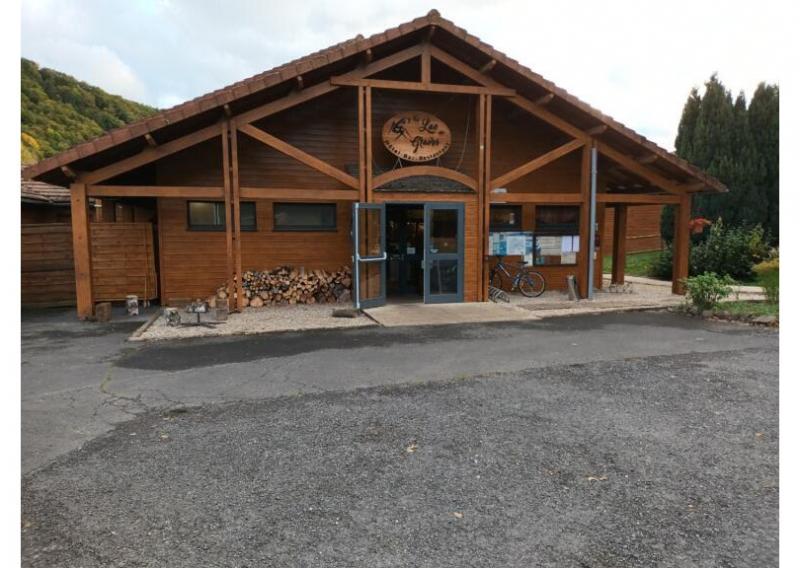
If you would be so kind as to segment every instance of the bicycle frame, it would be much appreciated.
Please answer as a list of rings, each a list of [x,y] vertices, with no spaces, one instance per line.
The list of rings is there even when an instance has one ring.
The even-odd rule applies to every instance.
[[[523,275],[523,270],[520,268],[514,276],[512,276],[504,262],[501,259],[493,268],[490,275],[490,282],[492,277],[497,271],[501,271],[508,278],[513,281],[510,290],[512,291],[517,288],[520,281]]]

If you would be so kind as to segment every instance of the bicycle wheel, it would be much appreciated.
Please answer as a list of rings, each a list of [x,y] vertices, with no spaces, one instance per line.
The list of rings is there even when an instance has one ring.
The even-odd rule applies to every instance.
[[[518,285],[520,292],[527,297],[538,297],[545,291],[546,285],[544,278],[539,272],[531,271],[523,274],[520,278]]]

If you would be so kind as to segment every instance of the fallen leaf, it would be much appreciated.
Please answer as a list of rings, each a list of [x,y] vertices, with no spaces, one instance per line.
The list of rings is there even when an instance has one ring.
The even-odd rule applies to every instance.
[[[458,519],[462,519],[463,517],[463,513],[459,512],[453,512],[453,516],[457,518]]]
[[[755,435],[755,437],[760,438],[764,437],[763,436],[763,432],[757,432]]]
[[[589,481],[604,481],[608,479],[607,476],[602,476],[598,477],[592,476],[588,476],[586,479]]]
[[[169,439],[169,435],[164,433],[163,432],[160,436],[161,439],[164,440]]]
[[[405,449],[407,453],[411,453],[415,452],[418,448],[417,444],[414,442],[413,442],[408,446]]]

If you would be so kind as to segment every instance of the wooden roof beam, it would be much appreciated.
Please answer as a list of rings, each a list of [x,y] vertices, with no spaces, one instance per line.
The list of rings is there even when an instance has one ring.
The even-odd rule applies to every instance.
[[[587,130],[587,134],[591,136],[594,136],[599,135],[605,132],[608,128],[608,126],[604,124],[603,124],[596,126]]]
[[[612,148],[603,142],[597,141],[596,143],[598,151],[632,173],[648,181],[657,187],[670,193],[679,194],[684,193],[688,190],[687,186],[679,184],[672,180],[666,178],[641,164],[635,159],[620,152]]]
[[[81,183],[96,184],[174,153],[221,135],[219,124],[214,124],[195,131],[182,137],[163,143],[156,147],[147,147],[137,154],[110,164],[97,170],[81,174],[78,178]]]
[[[352,176],[341,170],[266,132],[249,124],[243,124],[238,126],[238,130],[270,147],[328,176],[333,178],[354,189],[359,189],[359,180]]]
[[[514,97],[517,93],[512,89],[501,87],[493,87],[469,85],[445,84],[407,81],[400,81],[373,79],[352,79],[341,76],[335,76],[330,79],[331,85],[342,86],[360,86],[381,89],[435,92],[461,94],[489,94],[497,96]]]
[[[653,163],[658,160],[658,155],[654,153],[650,153],[652,154],[647,154],[640,156],[636,158],[639,163],[644,164],[649,164]]]
[[[491,181],[491,189],[502,187],[550,163],[583,146],[585,142],[582,140],[573,140],[530,161],[496,178]]]
[[[233,126],[251,123],[336,90],[340,87],[324,81],[305,88],[302,92],[295,91],[284,97],[242,113],[232,118]],[[395,66],[420,55],[423,47],[418,43],[410,47],[383,58],[373,61],[367,65],[340,76],[344,78],[362,78]]]
[[[589,137],[580,129],[543,108],[527,98],[517,95],[508,98],[509,101],[558,129],[571,135],[576,138],[586,141]],[[481,85],[496,88],[503,88],[503,85],[488,75],[481,74],[478,70],[473,68],[439,48],[431,45],[431,52],[432,56]]]
[[[491,59],[480,68],[479,71],[481,74],[485,74],[490,72],[496,65],[497,63],[496,59]]]

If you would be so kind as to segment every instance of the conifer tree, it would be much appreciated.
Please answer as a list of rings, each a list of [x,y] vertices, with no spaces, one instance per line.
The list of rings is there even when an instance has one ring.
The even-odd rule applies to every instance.
[[[729,193],[696,195],[693,201],[693,214],[713,220],[721,217],[728,226],[744,225],[751,227],[759,224],[768,231],[773,241],[778,239],[778,86],[759,85],[749,107],[743,92],[735,99],[714,74],[705,85],[705,91],[701,97],[696,89],[692,89],[684,107],[675,143],[676,154],[717,178],[729,188]],[[662,237],[669,242],[673,239],[673,208],[666,207],[662,215]]]

